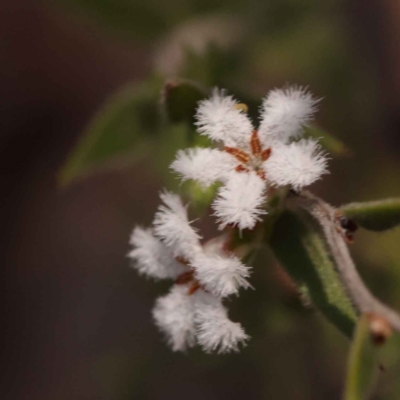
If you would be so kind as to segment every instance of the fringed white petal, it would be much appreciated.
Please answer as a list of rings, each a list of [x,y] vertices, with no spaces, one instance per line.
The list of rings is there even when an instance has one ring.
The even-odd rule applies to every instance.
[[[170,167],[181,176],[182,180],[193,179],[200,183],[202,186],[207,187],[217,181],[225,181],[230,172],[235,169],[237,163],[233,157],[227,153],[217,149],[203,148],[194,148],[184,151],[182,150],[178,151],[176,158]]]
[[[155,235],[161,239],[171,250],[174,256],[179,256],[189,258],[200,249],[199,241],[200,237],[191,225],[188,220],[186,207],[183,205],[179,196],[168,192],[164,192],[160,196],[165,205],[160,205],[153,222]]]
[[[205,253],[196,255],[192,260],[190,264],[196,272],[196,277],[208,292],[209,291],[218,297],[225,297],[237,293],[240,287],[248,288],[250,285],[246,278],[248,278],[250,274],[250,268],[241,263],[239,259],[235,256],[225,257],[215,254],[203,254]]]
[[[198,296],[203,296],[196,301],[195,324],[196,322],[196,337],[198,342],[205,352],[211,352],[216,351],[219,353],[227,353],[239,350],[239,344],[244,344],[250,338],[244,331],[242,327],[239,323],[232,322],[228,317],[227,311],[219,299],[215,298],[205,293],[199,293]]]
[[[283,89],[277,89],[270,91],[266,98],[264,99],[261,110],[261,120],[259,130],[259,134],[261,141],[268,146],[274,140],[278,140],[284,143],[288,142],[290,138],[296,137],[302,133],[302,128],[313,116],[317,108],[317,104],[319,100],[314,99],[307,89],[300,87],[290,87]]]
[[[157,326],[164,334],[173,351],[183,351],[190,347],[194,346],[195,342],[195,324],[194,319],[195,313],[193,297],[187,294],[188,290],[187,285],[174,285],[169,294],[157,299],[153,312],[153,317]]]
[[[232,174],[226,184],[219,189],[218,193],[218,197],[214,200],[213,205],[214,210],[220,224],[219,228],[222,229],[231,224],[237,226],[240,230],[245,229],[253,229],[260,216],[267,213],[262,207],[266,198],[266,182],[253,172],[241,172]]]
[[[135,248],[127,255],[133,262],[133,267],[136,268],[139,273],[157,279],[164,279],[169,278],[174,279],[182,273],[188,270],[188,268],[174,259],[170,250],[159,240],[155,237],[150,229],[144,229],[140,227],[136,227],[133,232],[130,238],[130,244]]]
[[[247,146],[252,132],[254,128],[251,122],[243,110],[236,107],[238,103],[232,96],[228,96],[225,91],[215,88],[212,93],[212,96],[208,99],[201,101],[197,110],[196,119],[196,123],[199,133],[207,136],[216,141],[222,141],[225,145],[234,147],[239,146]]]
[[[311,139],[304,139],[297,142],[294,142],[288,145],[275,146],[269,159],[265,164],[265,169],[268,180],[275,186],[280,186],[291,185],[296,191],[311,184],[320,178],[324,174],[328,173],[327,168],[327,158],[316,141]]]

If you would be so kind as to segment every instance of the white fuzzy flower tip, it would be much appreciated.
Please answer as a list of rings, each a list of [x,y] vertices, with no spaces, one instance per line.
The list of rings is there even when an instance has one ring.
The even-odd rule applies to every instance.
[[[301,134],[302,127],[311,119],[316,110],[316,107],[319,100],[313,98],[311,94],[304,88],[300,87],[289,87],[284,89],[277,89],[270,91],[266,98],[264,99],[261,111],[261,121],[259,133],[262,140],[268,140],[268,138],[286,143],[291,138]]]
[[[220,255],[210,254],[199,254],[192,260],[191,265],[196,272],[196,277],[203,286],[217,297],[225,297],[237,293],[240,287],[248,288],[250,285],[246,279],[250,274],[250,268],[242,264],[239,259],[233,256],[229,257],[221,257]]]
[[[296,191],[311,184],[320,178],[324,174],[328,173],[327,168],[327,158],[316,141],[309,139],[303,139],[298,142],[294,142],[288,145],[276,147],[273,152],[270,158],[266,163],[265,170],[268,178],[270,182],[277,186],[291,185]]]
[[[215,299],[214,301],[205,302],[196,305],[195,321],[197,326],[196,335],[198,343],[200,344],[204,351],[209,352],[216,351],[219,353],[226,353],[239,350],[239,344],[244,344],[249,338],[239,323],[235,323],[229,320],[226,309],[219,300]]]
[[[157,299],[153,312],[153,317],[157,326],[165,335],[169,344],[174,351],[183,351],[190,347],[194,346],[195,342],[195,333],[194,312],[193,297],[187,295],[187,285],[180,286],[174,285],[170,293],[163,297]]]
[[[161,198],[164,203],[164,205],[159,206],[158,212],[156,214],[153,222],[155,235],[161,239],[166,246],[170,248],[174,256],[191,257],[191,255],[199,249],[199,241],[200,237],[192,227],[188,220],[186,207],[182,203],[180,197],[174,194],[167,192],[161,193]]]
[[[215,88],[212,93],[212,96],[208,99],[201,101],[197,110],[196,117],[196,123],[198,130],[201,134],[205,135],[216,141],[221,141],[228,146],[234,146],[246,143],[253,129],[252,123],[241,108],[237,107],[238,102],[231,96],[226,95],[226,91]]]
[[[179,150],[176,157],[170,168],[179,174],[183,180],[191,179],[195,180],[205,187],[207,187],[217,181],[224,181],[229,174],[235,167],[235,159],[227,153],[217,149],[203,148],[193,148],[185,151]]]
[[[260,218],[261,215],[267,212],[261,207],[266,199],[266,183],[255,172],[241,172],[239,173],[232,173],[226,184],[219,189],[218,196],[213,203],[214,210],[220,224],[220,229],[224,229],[226,226],[231,224],[237,226],[240,230],[245,229],[252,229]]]
[[[133,260],[133,267],[137,269],[140,274],[143,274],[156,279],[163,279],[170,278],[174,279],[180,274],[186,271],[187,267],[179,263],[175,260],[167,247],[155,237],[150,229],[144,229],[140,227],[136,227],[133,232],[130,239],[130,243],[134,248],[128,255],[129,258]]]

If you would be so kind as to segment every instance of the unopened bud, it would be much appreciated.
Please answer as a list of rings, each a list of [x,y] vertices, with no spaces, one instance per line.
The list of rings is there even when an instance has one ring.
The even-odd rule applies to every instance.
[[[387,340],[393,333],[392,328],[388,321],[382,317],[378,315],[370,313],[372,314],[368,314],[369,326],[370,330],[371,338],[375,346],[379,346],[384,344]]]

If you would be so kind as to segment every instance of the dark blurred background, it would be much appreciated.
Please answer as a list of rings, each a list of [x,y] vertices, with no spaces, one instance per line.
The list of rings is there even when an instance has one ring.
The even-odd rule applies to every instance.
[[[135,166],[94,174],[60,189],[56,177],[89,120],[111,93],[127,82],[142,82],[155,73],[165,78],[181,76],[197,79],[208,85],[218,84],[254,96],[263,96],[267,91],[286,82],[308,84],[317,96],[324,97],[317,122],[352,148],[352,156],[331,160],[331,175],[313,189],[333,204],[400,196],[400,1],[335,0],[214,1],[208,0],[55,0],[51,1],[3,0],[0,6],[0,164],[2,237],[0,242],[4,271],[3,377],[3,399],[57,400],[188,399],[339,399],[343,386],[348,341],[312,309],[303,307],[287,279],[269,253],[256,266],[252,282],[257,290],[244,293],[230,305],[233,318],[241,321],[253,339],[240,354],[224,356],[205,355],[195,349],[184,355],[170,352],[151,321],[151,308],[156,296],[166,291],[168,286],[138,277],[126,258],[130,231],[136,223],[150,224],[164,179],[151,152]],[[400,273],[399,230],[380,235],[360,231],[352,250],[361,272],[371,289],[394,306],[400,308]],[[222,82],[215,82],[200,68],[183,67],[184,47],[201,60],[207,41],[213,41],[232,56],[232,73],[221,77]],[[376,399],[400,399],[399,369],[384,373]],[[233,67],[239,57],[240,67]]]

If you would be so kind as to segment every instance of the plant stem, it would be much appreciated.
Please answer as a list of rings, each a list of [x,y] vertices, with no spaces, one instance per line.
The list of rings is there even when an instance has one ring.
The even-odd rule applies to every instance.
[[[337,219],[337,211],[330,205],[308,191],[301,191],[301,192],[290,194],[287,199],[287,204],[289,208],[302,208],[312,215],[319,223],[322,229],[332,257],[335,262],[338,274],[347,292],[357,311],[361,314],[370,314],[384,319],[395,331],[400,332],[400,315],[395,311],[378,300],[369,290],[365,285],[360,276],[351,257],[346,243],[343,237],[342,231]]]

